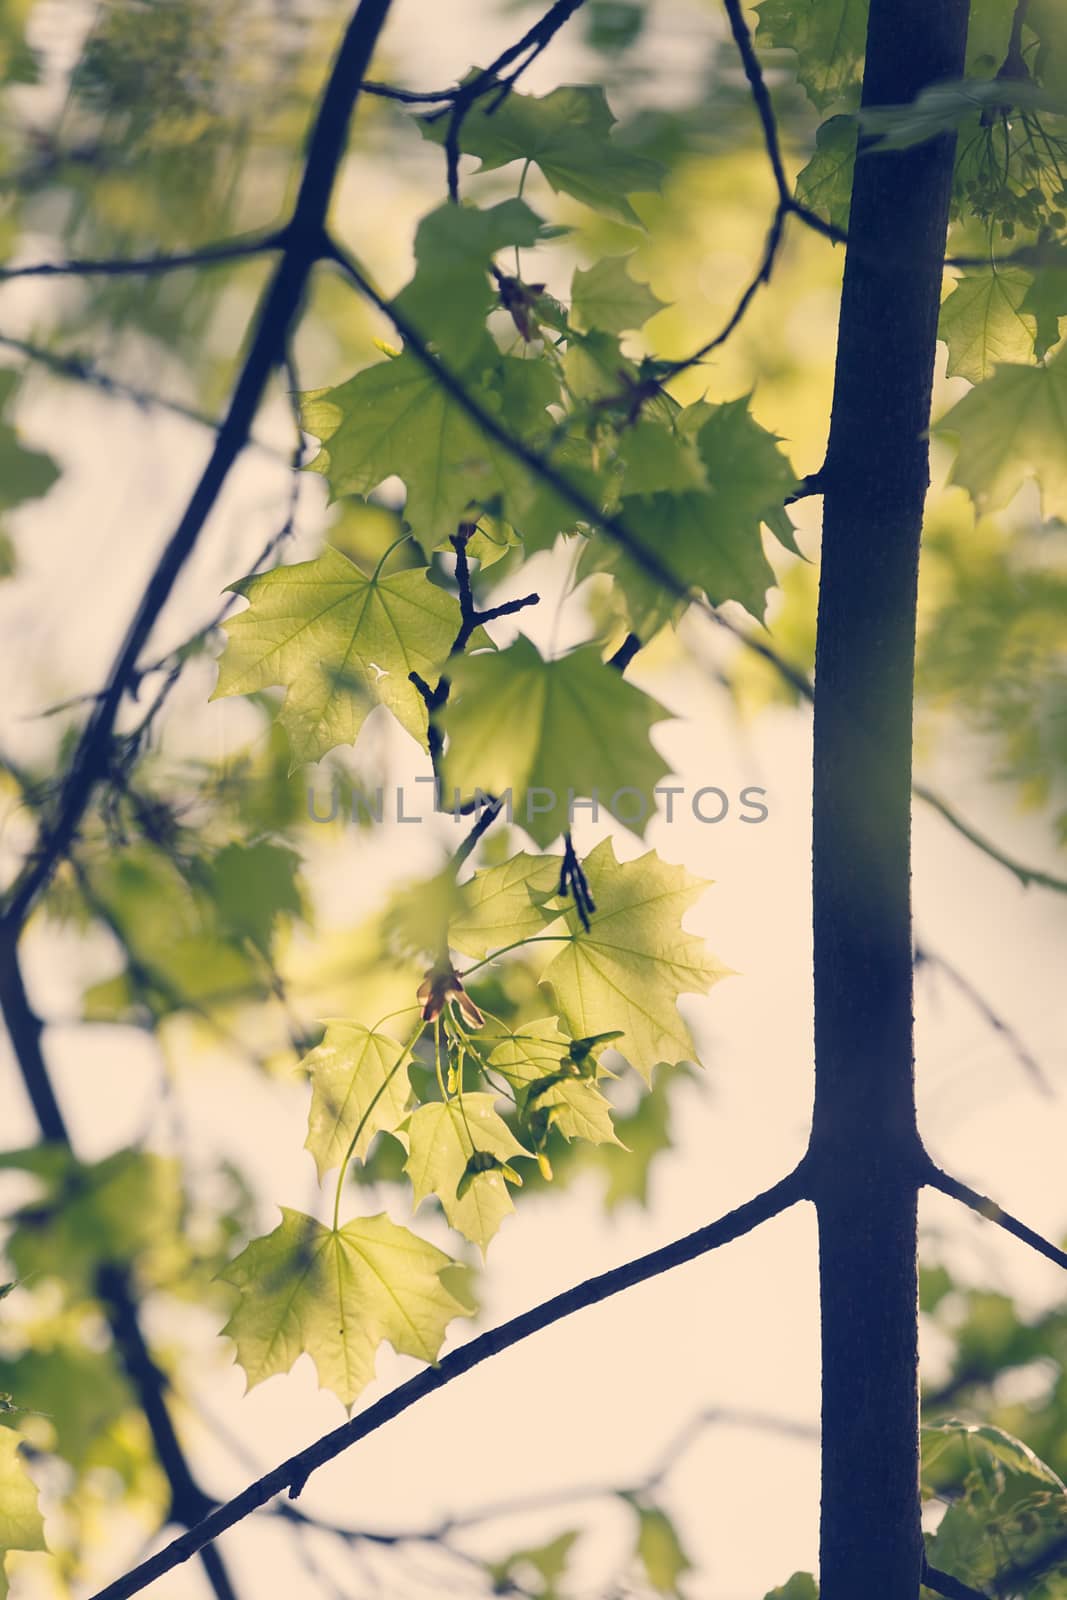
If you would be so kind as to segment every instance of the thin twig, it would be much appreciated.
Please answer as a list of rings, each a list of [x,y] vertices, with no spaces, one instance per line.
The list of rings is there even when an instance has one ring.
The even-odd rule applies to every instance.
[[[112,397],[127,400],[143,410],[162,410],[217,433],[220,426],[218,419],[205,412],[118,378],[102,370],[86,358],[74,355],[63,355],[27,340],[0,333],[0,347],[11,350],[44,367],[55,376],[84,384]],[[282,455],[277,448],[251,436],[245,445],[275,457]]]
[[[357,1415],[270,1471],[224,1505],[211,1512],[202,1523],[93,1596],[91,1600],[127,1600],[163,1574],[174,1569],[214,1539],[284,1491],[296,1498],[313,1472],[426,1397],[482,1363],[585,1308],[598,1303],[747,1234],[806,1196],[804,1162],[771,1188],[707,1226],[679,1240],[581,1283],[461,1346]]]
[[[923,1180],[927,1185],[959,1201],[983,1217],[1001,1227],[1059,1266],[1067,1269],[1067,1252],[1055,1245],[989,1198],[970,1188],[939,1168],[931,1161],[926,1168]]]
[[[286,229],[210,245],[198,250],[174,254],[127,258],[71,259],[59,262],[39,262],[22,266],[0,267],[0,282],[33,277],[91,277],[154,276],[181,269],[209,267],[285,249],[287,245]]]
[[[942,955],[917,942],[915,948],[915,963],[943,973],[978,1013],[989,1027],[999,1036],[1042,1094],[1055,1098],[1055,1091],[1040,1064],[1018,1033],[995,1009],[963,972]]]
[[[971,826],[939,795],[924,785],[916,784],[913,789],[916,796],[937,811],[940,816],[973,845],[1012,874],[1024,888],[1034,885],[1061,893],[1067,893],[1067,880],[1021,863],[1007,854]]]

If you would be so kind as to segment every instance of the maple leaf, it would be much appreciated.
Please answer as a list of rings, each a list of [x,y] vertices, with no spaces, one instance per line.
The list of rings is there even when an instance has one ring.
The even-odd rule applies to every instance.
[[[219,1276],[238,1292],[239,1302],[222,1332],[233,1340],[250,1388],[271,1376],[288,1371],[303,1352],[311,1355],[322,1387],[330,1389],[349,1407],[374,1376],[378,1345],[387,1341],[397,1352],[435,1362],[451,1319],[471,1312],[464,1270],[449,1256],[383,1215],[354,1219],[338,1230],[329,1229],[307,1215],[282,1207],[282,1223],[268,1236],[254,1240]]]
[[[512,1182],[522,1182],[508,1166],[513,1156],[530,1156],[495,1110],[495,1095],[478,1091],[422,1105],[410,1115],[403,1129],[410,1148],[405,1169],[413,1184],[415,1208],[429,1195],[436,1195],[451,1226],[478,1245],[483,1255],[505,1216],[514,1209],[504,1181],[509,1170]],[[478,1156],[490,1159],[480,1171]]]
[[[612,1105],[589,1078],[581,1076],[572,1059],[572,1041],[559,1030],[555,1017],[529,1021],[493,1049],[488,1063],[521,1094],[520,1108],[524,1118],[535,1112],[546,1115],[546,1120],[568,1140],[578,1138],[594,1144],[620,1144],[612,1122]]]
[[[406,1054],[403,1046],[390,1037],[349,1021],[330,1021],[322,1042],[305,1057],[302,1065],[311,1078],[312,1096],[305,1147],[314,1156],[320,1180],[333,1168],[340,1166],[358,1129],[359,1135],[352,1154],[362,1160],[378,1131],[393,1132],[405,1118],[410,1100],[410,1082],[401,1064]]]
[[[230,587],[249,602],[248,609],[226,620],[227,647],[221,659],[213,699],[283,685],[288,691],[278,720],[290,739],[293,766],[320,758],[335,746],[355,741],[369,712],[378,704],[386,705],[414,738],[426,745],[427,713],[421,694],[409,680],[411,670],[432,681],[446,659],[460,625],[460,609],[454,598],[430,583],[422,567],[369,579],[339,551],[328,547],[319,558],[244,579]]]
[[[603,258],[588,270],[576,269],[572,280],[571,303],[572,322],[575,327],[588,330],[595,328],[611,333],[640,329],[646,321],[665,306],[646,284],[635,281],[627,270],[628,256]]]
[[[626,197],[633,193],[659,190],[665,170],[660,163],[626,149],[609,137],[615,120],[600,86],[561,86],[541,98],[511,90],[502,102],[494,105],[492,96],[480,98],[463,118],[458,138],[461,151],[481,158],[481,171],[495,170],[519,159],[536,162],[553,190],[568,194],[593,207],[639,225],[639,219]],[[425,138],[442,145],[448,136],[449,118],[420,118],[420,128]],[[465,83],[478,73],[473,68]]]
[[[959,447],[951,479],[966,488],[977,505],[994,509],[1006,505],[1030,475],[1038,480],[1044,516],[1067,517],[1067,354],[1063,350],[1045,366],[1003,365],[996,368],[992,376],[971,390],[934,425],[934,432],[957,437]]]
[[[961,376],[975,385],[990,376],[998,363],[1024,361],[1032,355],[1037,329],[1037,319],[1023,309],[1032,275],[1018,268],[1000,267],[995,270],[963,274],[941,306],[938,335],[948,346],[947,376]]]
[[[448,942],[455,949],[471,957],[485,957],[492,951],[543,932],[562,912],[547,905],[557,896],[563,857],[555,855],[537,855],[521,852],[506,861],[480,871],[458,888],[460,908],[448,924]]]
[[[650,743],[649,728],[671,715],[653,699],[604,666],[597,645],[584,646],[557,660],[545,661],[529,640],[523,637],[496,656],[477,655],[456,661],[453,672],[453,696],[440,721],[449,738],[443,768],[445,792],[513,793],[515,820],[543,847],[569,828],[572,798],[590,795],[627,825],[642,832],[653,809],[653,789],[669,769]]]
[[[448,203],[439,206],[420,221],[415,236],[416,273],[396,298],[396,309],[421,332],[424,339],[453,361],[465,359],[484,335],[485,317],[497,302],[497,290],[490,281],[488,269],[495,253],[508,246],[531,247],[537,242],[541,221],[522,200],[510,199],[486,209]]]
[[[662,862],[653,850],[632,862],[618,863],[611,839],[604,839],[582,863],[596,904],[587,933],[573,908],[565,915],[572,938],[547,965],[542,980],[568,1029],[576,1038],[618,1029],[623,1033],[616,1047],[649,1082],[655,1065],[693,1059],[693,1041],[677,1010],[677,998],[684,993],[701,994],[731,972],[708,957],[702,940],[682,930],[680,918],[706,887],[682,868]]]
[[[301,425],[324,444],[307,468],[328,477],[332,498],[351,493],[367,494],[393,474],[403,479],[408,491],[404,514],[417,537],[431,545],[452,535],[473,503],[495,508],[502,502],[512,521],[532,496],[533,486],[526,469],[505,449],[483,432],[445,391],[432,371],[410,352],[368,367],[338,387],[306,392],[301,397]],[[486,334],[475,345],[468,361],[453,370],[488,410],[506,418],[512,428],[525,424],[526,442],[533,444],[553,423],[545,408],[559,397],[559,384],[548,363],[503,357]]]

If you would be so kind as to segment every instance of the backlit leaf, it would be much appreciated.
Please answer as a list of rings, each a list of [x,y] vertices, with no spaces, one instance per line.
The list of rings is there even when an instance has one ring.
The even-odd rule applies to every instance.
[[[459,140],[462,152],[481,158],[481,171],[497,169],[517,160],[533,160],[554,190],[570,195],[591,206],[635,223],[639,220],[626,197],[634,193],[658,190],[665,170],[657,162],[631,152],[610,137],[615,120],[600,86],[563,86],[540,98],[512,90],[504,101],[491,110],[493,96],[481,98],[463,120]],[[447,136],[448,117],[420,121],[423,136],[441,144]]]
[[[287,1372],[303,1352],[311,1355],[321,1384],[350,1406],[374,1376],[377,1351],[381,1343],[426,1362],[436,1361],[450,1320],[471,1311],[468,1301],[456,1297],[463,1284],[452,1258],[383,1215],[354,1219],[335,1231],[298,1212],[282,1208],[282,1223],[270,1235],[252,1241],[219,1277],[238,1292],[239,1302],[222,1332],[236,1344],[237,1358],[252,1387],[275,1374]]]
[[[1000,267],[995,270],[964,273],[941,306],[938,335],[948,346],[947,376],[962,376],[974,385],[991,376],[996,364],[1025,361],[1033,354],[1037,325],[1034,317],[1021,309],[1032,281],[1030,274],[1018,268]]]
[[[597,646],[584,646],[557,660],[546,661],[524,636],[496,656],[477,655],[457,661],[451,674],[455,690],[441,720],[449,740],[443,765],[446,796],[458,788],[465,798],[478,789],[498,796],[512,790],[515,820],[543,847],[569,828],[573,799],[595,796],[598,804],[640,833],[654,808],[653,790],[669,769],[649,742],[650,727],[669,715],[659,704],[604,665]]]
[[[550,960],[543,979],[574,1038],[620,1028],[624,1034],[615,1046],[648,1081],[657,1063],[693,1060],[693,1041],[675,1006],[682,993],[703,994],[730,971],[710,960],[702,940],[682,930],[681,918],[706,887],[680,867],[666,864],[652,851],[632,862],[618,863],[611,839],[604,839],[583,862],[596,905],[587,934],[572,908],[566,915],[572,939]]]
[[[437,1197],[451,1226],[480,1247],[483,1255],[505,1216],[514,1210],[502,1169],[513,1157],[531,1155],[517,1140],[495,1109],[495,1094],[477,1092],[423,1105],[411,1114],[404,1128],[410,1150],[405,1169],[412,1181],[415,1207],[431,1194]],[[473,1172],[472,1159],[477,1153],[492,1157],[500,1165]]]
[[[343,1161],[355,1134],[360,1129],[352,1154],[362,1160],[378,1131],[394,1131],[404,1119],[410,1100],[410,1085],[406,1071],[400,1065],[404,1053],[402,1045],[390,1037],[349,1021],[329,1022],[323,1041],[305,1057],[302,1065],[311,1077],[312,1096],[305,1147],[314,1156],[320,1179]]]
[[[434,681],[460,626],[459,606],[452,597],[429,582],[422,568],[369,579],[341,553],[328,547],[319,558],[247,578],[231,587],[250,602],[247,609],[226,621],[227,647],[220,661],[215,698],[284,685],[287,691],[279,719],[290,740],[294,764],[316,760],[338,745],[354,743],[370,710],[378,703],[387,706],[412,736],[425,744],[427,716],[424,700],[407,675],[413,670]]]

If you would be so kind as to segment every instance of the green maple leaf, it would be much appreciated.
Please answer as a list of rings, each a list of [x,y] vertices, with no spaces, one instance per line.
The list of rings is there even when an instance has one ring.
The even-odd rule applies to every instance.
[[[548,1114],[551,1125],[567,1140],[580,1139],[595,1144],[620,1144],[612,1120],[612,1105],[590,1079],[578,1076],[571,1062],[572,1041],[558,1029],[556,1018],[529,1021],[493,1049],[488,1063],[521,1094],[520,1108],[524,1117],[536,1112]]]
[[[706,887],[680,867],[667,865],[652,851],[632,862],[618,863],[611,839],[604,839],[585,860],[584,867],[596,905],[586,933],[572,908],[565,915],[572,938],[547,965],[542,980],[572,1037],[585,1037],[619,1028],[623,1035],[616,1047],[649,1082],[655,1065],[693,1059],[693,1041],[677,1010],[677,998],[684,993],[702,994],[730,972],[709,958],[702,940],[682,930],[681,917]]]
[[[307,468],[328,477],[332,499],[344,494],[370,492],[391,475],[399,476],[408,488],[404,515],[418,538],[431,546],[453,534],[472,504],[494,507],[503,501],[511,521],[531,497],[532,485],[525,468],[477,427],[420,360],[408,352],[369,367],[335,388],[307,392],[302,396],[301,425],[324,444]],[[516,427],[515,411],[537,418],[539,431],[546,434],[552,423],[545,407],[559,396],[559,387],[548,363],[503,357],[486,335],[456,374],[487,408]]]
[[[813,104],[821,111],[836,101],[857,101],[866,41],[867,0],[764,0],[758,7],[758,41],[770,47],[792,49],[797,55],[797,75]]]
[[[441,720],[449,739],[443,769],[445,792],[513,794],[514,818],[543,848],[569,828],[572,797],[591,797],[634,830],[642,832],[654,805],[653,790],[669,769],[650,743],[650,728],[670,713],[602,663],[598,646],[584,646],[557,660],[545,661],[530,641],[521,636],[512,646],[491,658],[480,654],[455,662],[452,697]]]
[[[566,193],[588,205],[640,225],[640,220],[626,197],[632,193],[658,191],[665,171],[660,163],[627,150],[609,137],[615,120],[600,86],[563,86],[540,98],[513,91],[490,113],[491,96],[481,98],[463,119],[459,142],[462,152],[481,158],[481,171],[495,170],[517,160],[535,161],[554,191]],[[447,116],[419,122],[423,136],[441,145],[446,141],[449,123]]]
[[[763,549],[760,527],[765,523],[788,548],[796,550],[791,524],[782,503],[796,485],[796,476],[776,437],[756,423],[749,412],[749,395],[717,407],[701,402],[681,412],[670,431],[649,423],[644,426],[673,434],[676,451],[696,451],[708,488],[690,487],[693,475],[690,459],[677,454],[672,489],[650,493],[630,494],[631,483],[661,483],[667,472],[668,443],[657,435],[637,452],[636,439],[620,448],[624,460],[629,451],[638,475],[628,463],[623,481],[622,520],[637,542],[687,586],[702,588],[713,605],[734,599],[760,620],[765,612],[767,591],[777,581]],[[623,595],[631,629],[645,641],[685,606],[619,546],[597,537],[584,554],[580,571],[604,570],[613,573]]]
[[[850,211],[857,132],[855,117],[849,114],[838,114],[821,124],[816,133],[816,148],[810,160],[796,177],[796,199],[839,229],[847,230]]]
[[[1015,361],[1024,362],[1033,354],[1037,327],[1036,319],[1022,308],[1032,281],[1030,274],[1018,268],[1002,267],[996,270],[964,273],[941,306],[938,335],[948,346],[947,376],[962,376],[974,385],[991,376],[996,365]]]
[[[992,377],[975,387],[939,420],[933,431],[957,437],[959,446],[951,480],[965,487],[978,505],[996,509],[1008,503],[1028,476],[1038,479],[1044,515],[1067,517],[1067,360],[1063,351],[1046,366],[1003,365],[996,368]]]
[[[506,1186],[505,1171],[513,1157],[531,1155],[517,1140],[497,1112],[493,1093],[465,1093],[452,1099],[424,1104],[410,1115],[403,1131],[410,1147],[405,1169],[413,1184],[415,1208],[431,1194],[436,1195],[451,1226],[478,1245],[483,1255],[505,1216],[514,1209]],[[477,1171],[479,1156],[490,1157],[494,1164]],[[522,1181],[512,1174],[512,1181]]]
[[[712,494],[692,490],[681,493],[661,493],[628,497],[622,501],[622,520],[640,547],[654,554],[683,583],[702,589],[714,606],[735,599],[760,621],[765,614],[767,592],[776,582],[774,572],[764,554],[758,522],[746,525],[724,519],[720,501]],[[645,641],[677,611],[680,602],[618,546],[600,540],[592,548],[581,569],[610,570],[622,588],[634,632]]]
[[[322,1387],[330,1389],[349,1407],[374,1376],[378,1345],[387,1341],[397,1352],[434,1363],[451,1319],[471,1313],[461,1269],[450,1257],[383,1215],[355,1219],[335,1231],[300,1213],[281,1207],[283,1221],[269,1236],[254,1240],[219,1276],[241,1297],[222,1333],[233,1340],[250,1388],[275,1374],[287,1372],[303,1352],[311,1355]]]
[[[46,1549],[43,1520],[38,1507],[37,1488],[27,1471],[19,1451],[19,1435],[7,1428],[0,1428],[0,1600],[6,1600],[9,1588],[6,1570],[6,1555],[11,1551],[41,1551]]]
[[[312,1097],[305,1146],[315,1159],[320,1180],[344,1160],[355,1132],[361,1129],[352,1153],[361,1161],[378,1131],[393,1132],[406,1117],[410,1100],[410,1080],[400,1064],[406,1052],[394,1039],[349,1021],[331,1021],[321,1043],[306,1056],[302,1064],[312,1080]]]
[[[1036,271],[1020,307],[1021,314],[1033,316],[1036,323],[1034,354],[1039,361],[1060,341],[1060,322],[1067,314],[1067,269],[1042,266]]]
[[[624,467],[620,491],[624,497],[662,492],[678,492],[684,489],[707,490],[707,475],[694,439],[679,433],[675,427],[662,422],[641,418],[634,426],[626,429],[619,438],[616,459]]]
[[[424,568],[408,569],[386,577],[367,578],[347,557],[329,546],[319,558],[244,579],[230,587],[249,601],[248,609],[226,621],[227,647],[219,662],[219,675],[213,698],[248,693],[281,684],[288,691],[278,720],[290,739],[293,766],[320,758],[337,745],[355,741],[370,710],[378,703],[387,706],[411,735],[426,746],[427,715],[424,701],[407,676],[413,669],[432,681],[442,667],[461,624],[458,602],[428,581]]]
[[[680,430],[695,436],[718,509],[718,516],[724,523],[751,528],[753,524],[765,523],[783,545],[797,553],[792,526],[782,503],[796,487],[797,477],[787,457],[780,451],[781,440],[754,420],[750,410],[751,392],[730,402],[714,406],[701,402],[686,409],[678,419]]]
[[[541,221],[522,200],[510,199],[485,210],[463,205],[443,204],[421,220],[415,235],[416,274],[396,300],[397,310],[419,330],[424,338],[452,360],[466,357],[484,334],[485,317],[498,302],[498,294],[487,273],[494,254],[508,246],[532,247],[538,240]]]
[[[666,305],[651,290],[647,284],[634,281],[627,269],[628,256],[603,258],[588,270],[577,269],[573,276],[571,295],[572,323],[578,328],[588,330],[595,328],[611,333],[641,329],[645,322]]]
[[[521,853],[495,866],[481,870],[459,888],[458,895],[461,908],[453,914],[448,926],[448,944],[467,956],[483,958],[493,951],[543,932],[560,913],[545,907],[558,893],[562,857]]]

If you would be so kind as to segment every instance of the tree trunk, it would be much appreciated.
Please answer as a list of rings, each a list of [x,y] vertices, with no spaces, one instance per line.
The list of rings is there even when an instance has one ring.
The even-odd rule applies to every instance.
[[[943,135],[915,149],[889,153],[860,149],[856,164],[839,328],[834,399],[827,461],[816,667],[813,854],[816,1082],[812,1153],[819,1226],[823,1385],[821,1600],[916,1600],[922,1572],[918,1463],[916,1206],[921,1154],[914,1103],[910,897],[910,794],[915,607],[920,530],[928,475],[927,425],[955,140]],[[968,0],[871,0],[863,104],[904,104],[931,82],[963,76]]]

